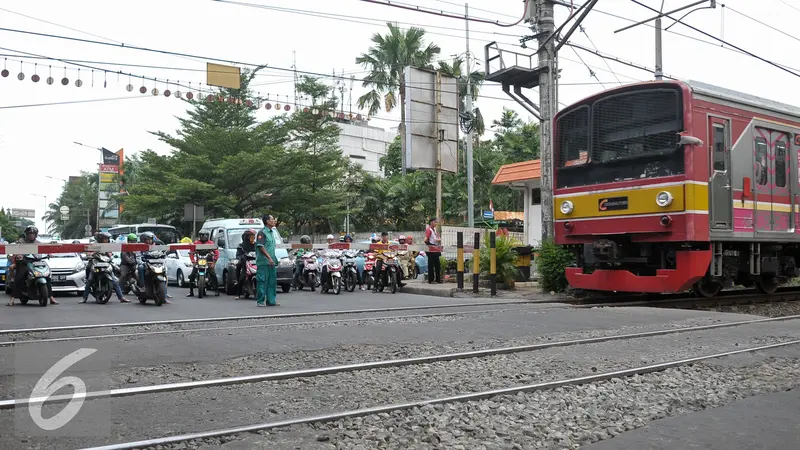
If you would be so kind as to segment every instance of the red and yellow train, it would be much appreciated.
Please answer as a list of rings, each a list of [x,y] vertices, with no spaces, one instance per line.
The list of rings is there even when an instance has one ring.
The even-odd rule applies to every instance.
[[[692,290],[708,298],[733,285],[754,286],[763,293],[773,293],[780,284],[800,274],[797,266],[800,255],[800,108],[697,82],[657,81],[624,86],[589,97],[563,110],[554,118],[554,213],[556,242],[576,251],[577,267],[567,268],[566,277],[573,288],[601,291],[669,293]]]

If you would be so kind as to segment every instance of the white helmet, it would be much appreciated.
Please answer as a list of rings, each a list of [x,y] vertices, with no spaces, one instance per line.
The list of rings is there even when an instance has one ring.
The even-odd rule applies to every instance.
[[[398,240],[398,241],[401,240],[406,240],[406,236],[404,235],[399,235]]]
[[[328,234],[330,235],[327,235],[326,239],[334,239],[334,236],[332,234]]]
[[[426,255],[424,251],[420,251],[419,254],[419,256],[426,257]]]

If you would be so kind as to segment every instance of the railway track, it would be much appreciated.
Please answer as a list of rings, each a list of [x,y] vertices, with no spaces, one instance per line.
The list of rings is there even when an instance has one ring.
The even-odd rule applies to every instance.
[[[84,448],[84,450],[119,450],[145,448],[162,448],[167,445],[191,442],[203,439],[282,428],[294,425],[313,424],[322,424],[339,420],[420,408],[427,406],[483,400],[499,396],[555,389],[565,387],[653,373],[725,357],[783,348],[800,344],[800,338],[766,345],[762,345],[651,364],[549,381],[481,391],[452,396],[429,398],[415,401],[386,404],[371,407],[338,411],[329,413],[221,429],[126,442],[115,444]]]
[[[292,383],[303,381],[299,386],[304,386],[316,393],[315,383],[320,383],[327,388],[320,391],[334,392],[341,382],[338,377],[352,377],[357,375],[359,380],[371,379],[377,371],[409,370],[414,367],[421,367],[413,370],[428,375],[428,370],[435,372],[450,368],[449,364],[457,364],[466,360],[481,360],[529,352],[528,358],[537,358],[533,352],[562,347],[566,348],[592,344],[600,344],[616,341],[630,341],[645,340],[685,333],[715,330],[753,325],[760,327],[766,324],[797,320],[800,316],[785,317],[749,320],[727,323],[614,335],[594,338],[568,340],[512,347],[495,348],[401,359],[374,361],[363,363],[278,372],[187,382],[114,389],[106,391],[95,391],[86,393],[86,400],[93,401],[106,398],[122,401],[121,397],[129,398],[127,406],[151,402],[150,398],[157,398],[161,401],[171,402],[163,396],[181,392],[179,399],[192,392],[201,397],[211,395],[209,389],[214,390],[213,398],[219,395],[231,395],[231,399],[224,399],[222,404],[242,404],[243,399],[253,398],[249,393],[239,394],[239,400],[236,399],[237,391],[231,391],[235,385],[240,389],[252,384],[265,382]],[[559,385],[555,382],[543,381],[535,384],[527,384],[525,389],[517,387],[499,389],[483,390],[477,393],[453,396],[449,395],[441,397],[447,401],[460,401],[481,398],[481,395],[498,395],[502,393],[521,391],[528,389],[545,389]],[[115,446],[99,448],[134,448],[195,439],[199,436],[214,436],[241,432],[239,428],[166,438],[166,441],[133,441]],[[283,413],[286,417],[297,417],[303,415],[301,419],[293,418],[254,425],[260,429],[319,420],[317,415],[311,418],[304,416],[319,406],[304,405],[297,414]],[[0,409],[8,411],[34,404],[41,403],[43,399],[20,398],[0,402]],[[444,379],[453,384],[450,391],[445,390],[441,393],[453,393],[469,389],[469,383],[457,382],[450,378],[431,375],[434,385]],[[395,396],[385,395],[381,400],[403,399],[407,400],[416,396],[411,393],[422,393],[411,386],[401,388],[403,394]],[[392,402],[389,411],[405,408],[403,405],[420,405],[439,402],[440,396],[434,399],[411,402]],[[372,411],[385,411],[380,408],[344,408],[354,416],[361,414],[368,414]],[[294,396],[298,390],[293,385],[285,385],[281,388],[276,387],[281,396]],[[494,361],[490,363],[503,370],[513,372],[520,369],[514,364],[505,363],[501,361]],[[47,399],[46,407],[51,407],[51,403],[62,403],[70,400],[72,396],[55,396]],[[478,370],[466,370],[459,368],[457,378],[470,377]],[[637,351],[649,352],[652,344],[643,341],[638,344],[630,344],[643,348]],[[701,335],[692,339],[692,344],[715,335]],[[342,416],[340,412],[323,416],[333,420]],[[334,405],[340,408],[348,406],[343,400]],[[422,385],[427,386],[423,379],[418,379],[414,376],[414,381]],[[265,388],[255,387],[244,390],[256,392]],[[618,373],[623,376],[624,371],[604,371],[608,373]],[[599,379],[595,374],[585,380]],[[652,370],[662,370],[671,365],[663,365],[662,369],[653,368]],[[499,382],[508,384],[504,376]],[[642,359],[637,357],[630,360],[638,362]],[[128,436],[134,437],[136,433],[129,432]],[[662,367],[662,365],[652,365],[647,367]],[[763,348],[771,348],[774,342]],[[696,354],[702,346],[693,350]],[[725,347],[733,345],[726,341]],[[576,349],[576,353],[586,353]],[[316,379],[321,380],[317,382],[308,381]],[[597,364],[601,369],[610,368],[601,366]],[[756,334],[762,334],[759,328]],[[683,357],[681,361],[690,361]],[[355,383],[360,389],[361,383]],[[657,345],[651,348],[661,348]],[[431,391],[436,394],[436,388]],[[588,370],[588,366],[582,370]],[[240,421],[247,423],[244,419]]]
[[[790,302],[800,301],[800,287],[785,287],[772,294],[762,294],[753,289],[748,289],[725,291],[716,297],[710,299],[684,294],[646,294],[626,295],[621,301],[620,296],[604,296],[564,299],[563,302],[575,308],[618,307],[625,307],[638,306],[689,309],[694,309],[704,307],[716,307]]]

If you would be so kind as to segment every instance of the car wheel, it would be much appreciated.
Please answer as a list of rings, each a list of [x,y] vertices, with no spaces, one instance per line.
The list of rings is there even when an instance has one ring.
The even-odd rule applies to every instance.
[[[184,276],[181,270],[178,270],[177,275],[177,286],[180,288],[184,288],[185,286],[185,281]]]

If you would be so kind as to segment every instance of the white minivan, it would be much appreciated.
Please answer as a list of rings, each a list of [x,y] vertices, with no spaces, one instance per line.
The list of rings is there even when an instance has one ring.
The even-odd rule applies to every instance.
[[[220,256],[216,266],[216,275],[220,285],[227,294],[232,295],[236,294],[235,284],[237,259],[236,254],[237,248],[242,241],[242,234],[249,229],[260,231],[264,226],[262,220],[257,218],[244,218],[242,219],[210,219],[203,224],[201,231],[209,232],[211,241],[218,246]],[[291,289],[293,264],[289,259],[287,249],[276,249],[276,255],[279,261],[277,281],[284,293]]]

